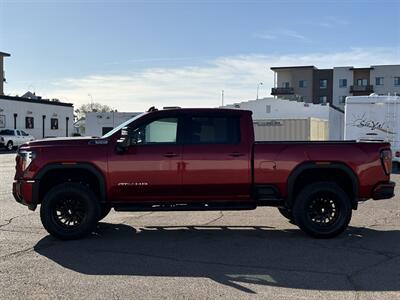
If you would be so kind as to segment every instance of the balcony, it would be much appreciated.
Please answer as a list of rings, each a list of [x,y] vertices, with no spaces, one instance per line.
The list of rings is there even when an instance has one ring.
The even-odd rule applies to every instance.
[[[371,85],[353,85],[351,86],[350,87],[350,92],[352,93],[365,92],[372,93],[373,91],[373,86]]]
[[[276,95],[289,95],[294,94],[294,88],[290,87],[281,87],[277,88],[272,88],[271,93],[271,95],[275,96]]]

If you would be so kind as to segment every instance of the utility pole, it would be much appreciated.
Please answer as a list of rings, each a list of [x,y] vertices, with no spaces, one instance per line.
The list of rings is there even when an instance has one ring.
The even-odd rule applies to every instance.
[[[222,106],[224,106],[224,90],[222,90],[222,95],[221,93],[222,101]]]

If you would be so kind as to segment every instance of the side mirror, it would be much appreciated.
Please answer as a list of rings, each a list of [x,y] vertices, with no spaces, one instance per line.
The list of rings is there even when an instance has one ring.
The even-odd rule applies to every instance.
[[[127,140],[128,142],[128,138],[121,138],[117,140],[116,145],[116,151],[118,154],[122,154],[123,153],[127,150],[128,146],[129,146]]]

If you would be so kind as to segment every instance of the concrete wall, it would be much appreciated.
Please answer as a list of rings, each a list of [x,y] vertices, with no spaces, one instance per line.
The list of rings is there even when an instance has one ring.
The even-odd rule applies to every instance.
[[[224,107],[231,108],[235,108],[249,110],[253,112],[253,120],[290,119],[301,119],[314,118],[327,120],[329,124],[329,140],[343,140],[343,126],[344,114],[328,105],[313,104],[272,98],[263,98],[265,99],[254,100],[227,105]]]
[[[328,140],[328,121],[312,118],[308,118],[306,119],[285,119],[263,120],[254,121],[254,132],[256,141],[299,141],[322,140]]]
[[[389,92],[392,96],[396,93],[400,96],[400,85],[394,86],[394,77],[400,77],[400,65],[383,65],[381,66],[372,66],[371,75],[371,84],[374,85],[374,93],[382,95],[388,95]],[[384,85],[375,85],[375,77],[384,77]]]
[[[24,131],[39,139],[43,138],[43,115],[47,117],[44,120],[45,137],[65,137],[67,134],[67,125],[66,118],[69,118],[68,123],[68,137],[73,134],[73,106],[65,106],[50,104],[46,104],[46,101],[41,101],[44,103],[37,103],[6,99],[0,96],[0,129],[8,128],[13,129],[14,127],[14,114],[17,114],[16,121],[16,128]],[[26,128],[26,117],[33,118],[33,128]],[[58,125],[58,129],[51,129],[51,119],[57,119]]]

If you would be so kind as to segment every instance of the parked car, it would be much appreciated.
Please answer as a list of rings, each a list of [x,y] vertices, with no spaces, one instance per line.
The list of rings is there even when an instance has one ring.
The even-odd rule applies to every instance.
[[[12,151],[14,148],[19,147],[25,143],[34,140],[33,136],[27,133],[22,130],[12,129],[4,129],[0,130],[0,140],[2,137],[4,141],[4,145],[7,150]]]
[[[335,237],[346,229],[359,201],[370,199],[387,199],[393,197],[395,184],[390,181],[391,165],[390,143],[345,141],[339,142],[326,141],[308,142],[255,142],[251,111],[223,109],[172,109],[160,111],[153,109],[147,112],[133,118],[99,138],[50,139],[31,142],[21,147],[17,155],[15,181],[13,185],[13,194],[16,200],[34,210],[40,204],[40,213],[42,224],[50,234],[61,239],[76,239],[90,233],[99,221],[107,215],[112,207],[117,211],[177,211],[200,210],[244,210],[255,209],[260,206],[275,206],[283,215],[312,237],[325,238]]]

